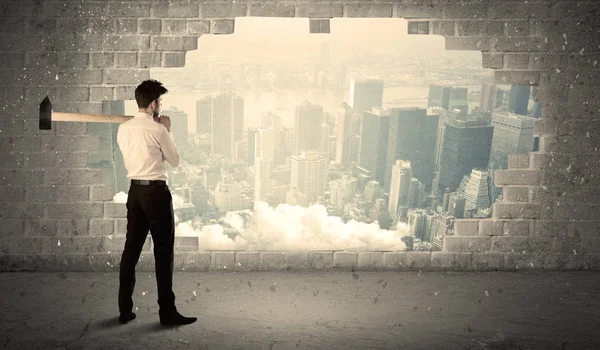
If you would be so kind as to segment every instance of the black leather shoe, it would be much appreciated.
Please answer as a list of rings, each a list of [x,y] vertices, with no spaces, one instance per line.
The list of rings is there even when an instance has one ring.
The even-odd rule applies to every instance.
[[[184,325],[191,324],[197,321],[197,317],[185,317],[181,315],[178,311],[174,311],[167,313],[163,313],[159,311],[160,323],[163,325]]]
[[[127,322],[136,318],[136,314],[132,312],[128,313],[130,314],[121,314],[119,318],[119,322],[122,324],[124,324],[129,323]]]

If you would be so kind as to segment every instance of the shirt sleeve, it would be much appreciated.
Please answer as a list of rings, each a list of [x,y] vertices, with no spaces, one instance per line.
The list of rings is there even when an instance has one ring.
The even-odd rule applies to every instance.
[[[163,160],[165,160],[173,167],[177,167],[180,162],[180,154],[178,149],[175,143],[172,133],[170,132],[164,127],[160,134],[159,141],[161,149],[163,156]]]

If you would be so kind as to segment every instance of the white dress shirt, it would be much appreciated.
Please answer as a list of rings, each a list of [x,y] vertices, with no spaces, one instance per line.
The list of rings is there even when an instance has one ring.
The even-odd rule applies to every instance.
[[[128,173],[127,177],[130,179],[143,180],[168,180],[168,175],[164,163],[165,159],[172,167],[178,167],[180,160],[180,154],[173,137],[172,133],[163,125],[154,121],[153,116],[144,112],[137,112],[134,117],[120,124],[117,135],[117,142],[124,158],[124,163]]]

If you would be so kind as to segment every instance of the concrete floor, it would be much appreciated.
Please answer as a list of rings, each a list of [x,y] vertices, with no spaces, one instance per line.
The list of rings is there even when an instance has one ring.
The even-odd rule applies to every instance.
[[[133,306],[138,318],[125,325],[118,324],[118,273],[77,272],[57,273],[16,272],[0,273],[0,347],[16,349],[329,349],[600,349],[600,274],[596,272],[369,272],[176,272],[174,278],[176,303],[182,315],[199,317],[195,324],[169,328],[159,325],[155,275],[138,271]]]

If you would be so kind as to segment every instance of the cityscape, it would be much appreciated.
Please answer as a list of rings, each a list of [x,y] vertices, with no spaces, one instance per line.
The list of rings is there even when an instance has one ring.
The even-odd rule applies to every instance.
[[[491,72],[481,68],[481,60],[457,59],[456,53],[442,51],[433,55],[403,55],[365,52],[351,48],[342,63],[333,59],[331,41],[323,41],[318,48],[293,62],[284,60],[271,64],[256,58],[221,55],[188,64],[181,70],[155,70],[151,77],[162,82],[170,91],[164,98],[167,107],[160,112],[171,117],[173,134],[182,155],[180,167],[169,169],[169,183],[174,199],[177,249],[238,250],[346,250],[354,251],[441,250],[442,236],[453,234],[454,219],[491,217],[493,203],[502,198],[502,190],[494,186],[494,171],[508,168],[508,154],[523,154],[537,150],[538,142],[533,133],[533,121],[542,115],[529,86],[493,84]],[[133,99],[124,102],[125,114],[131,115],[138,109]],[[127,187],[118,186],[115,201],[126,201]]]

